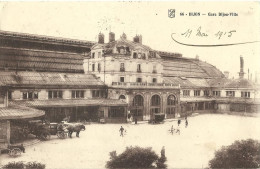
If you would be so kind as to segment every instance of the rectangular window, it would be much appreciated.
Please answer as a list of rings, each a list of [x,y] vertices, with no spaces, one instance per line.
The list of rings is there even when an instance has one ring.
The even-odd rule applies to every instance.
[[[157,73],[156,65],[153,65],[153,73]]]
[[[105,97],[105,91],[103,90],[92,90],[92,98]]]
[[[213,91],[213,96],[218,97],[220,97],[220,91]]]
[[[92,56],[92,58],[95,58],[95,53],[93,51]]]
[[[226,91],[226,96],[229,97],[235,97],[235,91]]]
[[[101,58],[101,52],[98,52],[98,58]]]
[[[74,90],[70,93],[72,94],[72,98],[84,98],[84,91],[82,90]]]
[[[8,99],[11,100],[12,98],[12,91],[8,91]]]
[[[48,91],[48,98],[51,99],[63,98],[63,92],[61,91],[54,90],[52,91]]]
[[[137,64],[137,72],[141,72],[141,64]]]
[[[250,92],[241,92],[241,97],[250,98]]]
[[[104,98],[105,98],[105,91],[103,90],[99,93],[101,93],[101,97]]]
[[[136,59],[137,57],[137,53],[135,51],[133,54],[133,58]]]
[[[125,67],[124,63],[120,63],[120,71],[123,72],[125,71]]]
[[[34,92],[33,94],[33,98],[36,99],[38,99],[38,92]]]
[[[101,69],[101,65],[102,64],[98,63],[98,70],[100,73]]]
[[[32,99],[33,97],[33,92],[28,92],[28,99]]]
[[[200,96],[200,90],[194,90],[194,96]]]
[[[52,93],[52,91],[48,91],[48,97],[49,99],[53,98]]]
[[[23,92],[23,99],[28,99],[28,93],[27,92]]]
[[[204,96],[209,96],[209,90],[204,90]]]
[[[92,71],[95,71],[95,64],[92,64]]]
[[[183,90],[183,96],[190,96],[190,90]]]
[[[125,78],[124,77],[120,77],[120,82],[125,82]]]
[[[34,91],[30,91],[26,92],[23,92],[23,99],[38,99],[38,92]]]
[[[157,83],[157,79],[155,78],[153,78],[152,81],[153,83]]]
[[[71,95],[72,93],[71,97],[73,98],[76,98],[76,92],[74,91],[72,91]]]
[[[140,83],[142,82],[142,78],[137,78],[137,82]]]

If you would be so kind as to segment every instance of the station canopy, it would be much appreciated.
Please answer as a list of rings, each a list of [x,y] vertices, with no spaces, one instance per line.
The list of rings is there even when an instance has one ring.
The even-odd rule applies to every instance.
[[[11,105],[13,106],[5,107],[0,108],[0,120],[20,119],[22,119],[38,117],[45,115],[45,112],[41,110],[39,110],[32,108],[21,106],[17,106]]]

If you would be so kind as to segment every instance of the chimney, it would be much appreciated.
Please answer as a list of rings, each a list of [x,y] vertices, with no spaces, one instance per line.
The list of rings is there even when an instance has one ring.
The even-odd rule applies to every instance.
[[[100,32],[98,36],[98,43],[103,44],[104,44],[104,34]]]
[[[224,71],[224,74],[227,79],[229,78],[229,71]]]
[[[242,79],[244,78],[244,73],[245,75],[244,70],[244,61],[242,56],[240,56],[240,67],[239,78]]]
[[[142,35],[136,35],[133,39],[134,42],[142,44]]]
[[[115,33],[111,32],[109,34],[109,42],[111,42],[115,41]]]
[[[126,34],[124,32],[121,36],[121,40],[122,39],[126,40],[127,38]]]
[[[250,72],[249,69],[248,70],[248,79],[249,81],[249,77],[250,73],[249,72]]]

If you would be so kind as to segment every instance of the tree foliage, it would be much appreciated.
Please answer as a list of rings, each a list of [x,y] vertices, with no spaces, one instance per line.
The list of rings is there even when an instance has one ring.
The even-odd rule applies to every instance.
[[[13,161],[15,162],[10,162],[2,167],[4,168],[2,169],[45,169],[45,164],[40,163],[33,161],[35,162],[31,162],[25,163],[22,161],[17,162]]]
[[[260,166],[260,145],[259,141],[250,139],[247,140],[235,141],[232,145],[228,146],[224,146],[219,150],[215,152],[215,156],[211,161],[210,159],[209,164],[210,168],[259,168]]]
[[[127,147],[125,151],[122,154],[118,155],[117,155],[115,151],[111,152],[110,153],[110,161],[107,162],[106,167],[111,169],[114,168],[160,168],[164,168],[168,167],[163,163],[166,162],[165,152],[163,158],[162,156],[160,157],[150,148],[133,147],[131,146],[132,147]]]

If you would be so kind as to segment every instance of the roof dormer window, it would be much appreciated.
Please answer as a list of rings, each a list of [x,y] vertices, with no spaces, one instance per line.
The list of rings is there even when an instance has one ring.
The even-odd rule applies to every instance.
[[[137,53],[135,51],[133,54],[133,58],[136,59],[137,57]]]

